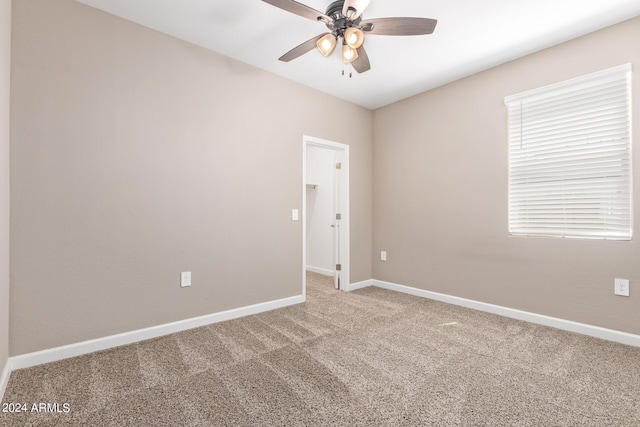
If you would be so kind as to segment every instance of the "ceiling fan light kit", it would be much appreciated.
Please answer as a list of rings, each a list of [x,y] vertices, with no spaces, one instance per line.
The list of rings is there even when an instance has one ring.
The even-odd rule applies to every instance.
[[[294,14],[313,20],[324,23],[330,32],[315,37],[295,47],[280,57],[281,61],[288,62],[316,48],[325,56],[329,56],[334,50],[338,42],[342,38],[342,59],[345,64],[351,64],[358,73],[366,72],[371,68],[367,53],[364,49],[365,33],[372,35],[421,35],[433,33],[438,20],[426,18],[378,18],[366,20],[362,20],[362,14],[371,0],[338,0],[331,3],[323,13],[294,0],[262,0],[267,3]]]

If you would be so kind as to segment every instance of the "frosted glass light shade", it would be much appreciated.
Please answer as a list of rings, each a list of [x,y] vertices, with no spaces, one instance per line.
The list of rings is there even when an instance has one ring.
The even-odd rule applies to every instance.
[[[361,47],[364,41],[364,32],[357,28],[350,27],[345,31],[344,36],[345,41],[348,46],[354,49]]]
[[[342,50],[343,61],[346,65],[346,63],[350,63],[357,59],[358,55],[357,50],[351,47],[346,44],[344,44]]]
[[[319,39],[316,44],[318,49],[322,54],[322,55],[327,56],[331,54],[334,50],[337,44],[337,38],[332,34],[327,34]]]

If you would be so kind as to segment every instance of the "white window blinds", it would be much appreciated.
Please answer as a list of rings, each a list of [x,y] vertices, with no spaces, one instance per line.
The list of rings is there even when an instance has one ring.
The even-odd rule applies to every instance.
[[[509,233],[516,235],[550,236],[630,240],[632,236],[632,202],[631,198],[632,174],[631,143],[631,65],[627,64],[582,77],[505,98],[509,116]]]

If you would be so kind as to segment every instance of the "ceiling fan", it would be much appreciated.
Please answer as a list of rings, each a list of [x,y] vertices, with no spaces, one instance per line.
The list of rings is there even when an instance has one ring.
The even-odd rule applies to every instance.
[[[371,0],[340,0],[332,2],[323,13],[303,4],[293,0],[261,0],[267,3],[294,14],[316,21],[324,23],[329,31],[314,37],[295,47],[280,57],[280,61],[288,62],[316,48],[325,56],[329,56],[333,52],[340,40],[342,44],[342,59],[345,64],[351,64],[358,73],[366,72],[371,68],[369,59],[363,45],[365,34],[378,35],[423,35],[433,33],[437,23],[436,19],[407,17],[396,17],[378,18],[363,20],[362,13],[369,4]]]

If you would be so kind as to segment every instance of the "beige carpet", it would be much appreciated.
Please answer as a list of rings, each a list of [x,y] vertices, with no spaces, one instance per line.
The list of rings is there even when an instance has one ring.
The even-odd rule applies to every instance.
[[[307,303],[218,324],[12,373],[3,402],[48,403],[69,404],[69,413],[0,414],[0,425],[60,426],[65,425],[124,426],[309,426],[326,425],[385,426],[640,426],[640,349],[574,334],[376,288],[368,288],[350,293],[336,292],[325,277],[309,274]]]

